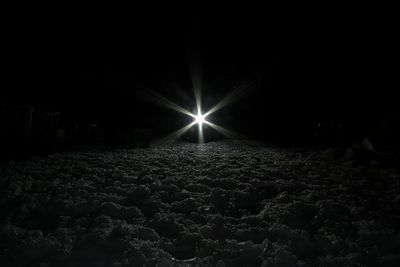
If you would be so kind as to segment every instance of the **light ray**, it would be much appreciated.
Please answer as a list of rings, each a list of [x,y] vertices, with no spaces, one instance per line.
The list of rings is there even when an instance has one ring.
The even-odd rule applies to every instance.
[[[250,86],[254,84],[254,79],[252,79],[244,82],[226,96],[208,111],[203,116],[207,116],[225,107],[230,104],[231,104],[239,99],[247,92],[246,90],[250,88]]]
[[[197,111],[198,114],[201,114],[202,110],[201,111],[202,102],[201,100],[202,96],[201,85],[199,81],[197,82],[193,81],[193,87],[195,99]]]
[[[156,145],[160,145],[165,144],[169,142],[179,138],[180,137],[196,124],[195,120],[194,122],[193,122],[170,134],[161,140],[160,139],[157,143],[156,141]]]
[[[203,125],[199,123],[198,125],[199,129],[198,136],[198,141],[200,144],[204,143],[204,138],[203,129]]]
[[[241,135],[225,128],[208,121],[205,121],[205,123],[209,125],[216,130],[222,134],[230,138],[235,139],[244,139],[244,136]]]
[[[141,83],[137,81],[133,81],[137,87],[141,89],[136,92],[140,95],[140,96],[154,103],[176,111],[180,113],[185,114],[192,117],[196,116],[190,112],[182,107],[166,98],[166,97],[162,96],[146,86]]]
[[[193,55],[192,54],[191,59],[189,62],[190,72],[195,99],[197,111],[198,114],[201,114],[202,100],[202,69],[201,62],[198,56],[199,55]]]
[[[149,93],[142,92],[148,99],[157,104],[165,107],[178,112],[192,117],[195,118],[195,115],[190,112],[177,104],[164,97],[160,95],[154,91],[150,89],[146,89]]]
[[[205,118],[205,116],[200,113],[199,112],[196,116],[195,120],[194,122],[198,124],[198,142],[200,143],[204,143],[203,125],[206,121]]]
[[[198,113],[195,118],[195,122],[199,124],[200,125],[202,125],[205,121],[205,116],[200,113]]]
[[[154,96],[153,95],[155,102],[156,100],[159,104],[176,111],[189,116],[194,117],[196,116],[190,112],[177,104],[162,96],[154,92],[152,92]]]
[[[254,83],[254,79],[245,81],[204,114],[202,114],[201,93],[201,77],[200,72],[194,70],[194,68],[191,68],[191,74],[196,105],[197,115],[190,112],[177,104],[162,96],[152,90],[147,88],[147,93],[141,92],[150,100],[160,105],[186,115],[194,118],[193,122],[170,134],[155,144],[157,145],[164,144],[172,140],[180,137],[196,124],[198,124],[198,143],[204,143],[205,139],[204,140],[203,124],[205,123],[209,125],[214,129],[226,136],[233,139],[244,139],[244,137],[232,131],[215,124],[206,120],[206,117],[239,99],[250,87]]]

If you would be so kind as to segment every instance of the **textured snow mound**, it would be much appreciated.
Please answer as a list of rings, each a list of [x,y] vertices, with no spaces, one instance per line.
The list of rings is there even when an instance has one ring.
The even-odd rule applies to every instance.
[[[400,266],[400,186],[398,170],[336,164],[327,161],[326,152],[306,150],[298,151],[242,145],[229,142],[219,142],[202,145],[190,144],[141,149],[89,150],[57,154],[24,162],[10,162],[0,168],[0,266],[287,266]]]

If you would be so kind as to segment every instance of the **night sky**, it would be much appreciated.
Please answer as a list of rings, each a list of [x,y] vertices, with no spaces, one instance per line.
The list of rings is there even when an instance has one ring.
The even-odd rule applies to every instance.
[[[144,97],[151,89],[189,110],[195,107],[191,78],[191,71],[202,80],[204,110],[215,104],[241,83],[248,81],[251,85],[239,100],[214,115],[213,120],[228,128],[255,138],[267,139],[274,136],[308,135],[311,125],[319,122],[340,123],[347,126],[356,135],[363,135],[381,119],[397,111],[394,86],[390,77],[395,71],[392,64],[396,61],[397,55],[393,50],[395,36],[391,33],[390,20],[368,20],[361,18],[327,17],[284,20],[275,20],[261,13],[215,13],[196,15],[190,15],[177,12],[137,12],[131,16],[93,18],[46,16],[37,17],[23,16],[5,31],[6,77],[1,99],[3,103],[31,104],[35,107],[53,111],[60,111],[64,121],[79,121],[100,124],[153,129],[155,134],[163,135],[185,125],[187,117],[156,105]]]

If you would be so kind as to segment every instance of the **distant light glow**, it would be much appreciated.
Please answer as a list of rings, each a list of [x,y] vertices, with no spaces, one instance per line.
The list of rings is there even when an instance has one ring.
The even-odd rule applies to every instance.
[[[202,85],[200,71],[192,69],[192,78],[197,114],[192,113],[175,103],[164,97],[149,89],[148,90],[150,93],[149,97],[156,103],[176,111],[194,118],[194,120],[189,124],[166,137],[160,142],[163,143],[178,138],[184,134],[195,125],[198,125],[198,143],[204,143],[203,125],[206,124],[227,137],[237,139],[245,139],[236,133],[206,120],[207,117],[212,114],[231,104],[241,98],[244,94],[254,83],[254,79],[246,81],[234,88],[234,90],[223,98],[219,102],[204,113],[202,111],[202,102],[201,100],[202,96],[201,89]]]
[[[195,118],[195,122],[201,126],[205,121],[205,115],[204,115],[200,113],[198,114],[197,114]]]

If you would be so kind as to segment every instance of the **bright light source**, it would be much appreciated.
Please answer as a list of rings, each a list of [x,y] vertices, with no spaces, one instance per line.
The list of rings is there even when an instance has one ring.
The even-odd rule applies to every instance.
[[[197,116],[184,108],[162,96],[147,88],[143,88],[150,92],[149,96],[154,102],[176,111],[194,118],[194,120],[189,124],[173,133],[164,140],[171,139],[175,139],[181,136],[198,123],[198,129],[199,143],[204,143],[203,124],[205,124],[229,137],[238,138],[236,134],[231,131],[206,120],[210,115],[239,99],[240,99],[244,92],[257,81],[259,77],[257,76],[253,79],[246,81],[238,86],[213,107],[203,114],[202,113],[201,96],[202,98],[201,90],[202,84],[201,77],[201,73],[197,73],[197,69],[191,69],[191,73],[196,106]],[[239,138],[244,139],[240,135]]]
[[[199,114],[195,116],[195,122],[200,125],[202,125],[205,121],[205,116],[201,114]]]

